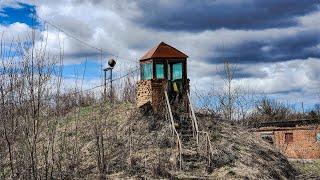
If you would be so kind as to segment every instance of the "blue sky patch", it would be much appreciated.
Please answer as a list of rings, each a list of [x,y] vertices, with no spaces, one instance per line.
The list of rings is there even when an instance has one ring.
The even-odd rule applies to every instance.
[[[75,64],[65,65],[63,69],[63,75],[64,77],[73,78],[77,78],[81,79],[84,74],[85,79],[93,79],[101,76],[101,71],[98,71],[101,69],[101,65],[95,61],[89,60],[86,62],[85,61],[80,64]]]
[[[19,7],[6,7],[0,10],[0,23],[3,25],[9,25],[17,22],[24,23],[31,27],[36,27],[40,24],[37,19],[33,20],[33,13],[36,13],[36,7],[33,5],[31,5],[23,3],[18,3]]]

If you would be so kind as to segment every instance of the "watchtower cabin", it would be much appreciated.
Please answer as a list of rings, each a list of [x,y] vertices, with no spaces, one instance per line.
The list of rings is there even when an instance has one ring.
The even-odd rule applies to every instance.
[[[188,99],[187,94],[189,91],[189,80],[187,77],[187,60],[188,56],[182,52],[171,46],[163,42],[160,43],[160,44],[153,48],[148,51],[140,60],[141,79],[137,84],[137,107],[148,107],[152,108],[153,112],[158,113],[162,112],[163,109],[165,109],[165,91],[167,91],[169,101],[173,111],[188,112]]]

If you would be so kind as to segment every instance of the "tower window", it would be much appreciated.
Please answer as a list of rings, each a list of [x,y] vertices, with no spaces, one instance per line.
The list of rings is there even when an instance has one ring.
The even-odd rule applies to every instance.
[[[320,132],[316,134],[316,141],[319,142],[320,142]]]
[[[164,64],[156,64],[156,78],[159,79],[163,79],[164,77]]]
[[[152,79],[152,63],[144,63],[146,64],[141,64],[141,80],[147,80]]]
[[[182,79],[182,63],[175,63],[177,64],[173,64],[172,69],[173,76],[173,80]]]

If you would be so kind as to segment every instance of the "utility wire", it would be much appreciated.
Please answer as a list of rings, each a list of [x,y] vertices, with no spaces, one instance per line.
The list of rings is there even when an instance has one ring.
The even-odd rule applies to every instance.
[[[139,68],[137,68],[124,75],[114,79],[111,81],[115,81],[121,79],[130,75],[133,74],[139,70]]]
[[[90,44],[83,40],[68,32],[64,30],[64,29],[57,25],[43,18],[36,14],[35,15],[36,17],[43,21],[43,22],[48,24],[60,31],[64,33],[67,36],[77,41],[83,45],[91,48],[98,51],[98,52],[102,52],[108,55],[121,58],[122,59],[127,61],[131,61],[131,62],[133,61],[127,58],[116,55],[102,48],[99,48],[91,44]]]
[[[70,33],[69,33],[62,28],[57,25],[46,20],[39,16],[34,12],[33,15],[33,17],[37,17],[39,19],[55,28],[61,32],[62,32],[67,36],[68,36],[86,46],[98,51],[100,53],[104,52],[104,53],[121,58],[120,56],[110,53],[109,53],[105,50],[101,48],[96,47],[75,36]],[[106,83],[111,83],[112,81],[116,81],[126,77],[134,73],[140,69],[138,68],[135,69],[124,75],[114,79]],[[77,94],[93,90],[100,87],[102,87],[106,84],[102,84],[104,85],[99,85],[91,88],[71,93],[72,94]],[[56,96],[52,96],[52,97],[44,99],[41,100],[50,100],[54,98]],[[21,103],[26,102],[31,100],[25,100],[18,102]],[[124,58],[123,58],[124,60],[129,60]],[[9,104],[8,102],[4,104]],[[13,103],[12,101],[11,103]]]
[[[100,48],[98,48],[82,40],[71,34],[67,32],[63,29],[56,25],[44,19],[37,15],[35,15],[36,17],[40,19],[44,22],[50,25],[58,30],[62,32],[66,35],[74,39],[75,40],[76,40],[82,44],[86,46],[96,50],[100,52],[100,51],[104,49]],[[112,55],[111,53],[108,54]]]
[[[85,92],[91,91],[93,90],[104,86],[104,84],[100,85],[98,85],[91,88],[89,88],[84,90],[76,91],[68,94],[70,95],[74,95],[79,94]],[[124,78],[132,74],[133,74],[139,70],[139,68],[135,68],[135,69],[122,76],[118,77],[114,79],[112,79],[112,81],[116,81]],[[51,97],[43,99],[40,100],[42,101],[48,101],[53,99],[57,96],[53,95]],[[15,102],[7,102],[5,103],[0,103],[0,105],[9,105]],[[26,100],[20,101],[17,103],[22,103],[30,101],[30,99]],[[108,82],[106,83],[108,84],[112,82],[110,81]]]

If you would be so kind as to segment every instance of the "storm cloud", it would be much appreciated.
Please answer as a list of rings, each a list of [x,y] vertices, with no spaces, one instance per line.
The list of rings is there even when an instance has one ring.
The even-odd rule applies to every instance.
[[[287,33],[280,37],[272,38],[274,36],[274,32],[270,31],[261,31],[261,33],[253,32],[246,32],[247,36],[252,36],[249,38],[243,37],[242,41],[238,43],[231,43],[227,46],[220,46],[212,48],[216,53],[206,59],[211,63],[222,63],[227,60],[234,63],[245,63],[270,62],[276,62],[289,61],[293,59],[306,59],[311,57],[316,58],[320,58],[320,51],[319,47],[320,41],[320,31],[318,30],[302,28],[296,28],[292,34]],[[284,29],[282,33],[286,31],[289,33],[290,29]]]
[[[209,0],[199,1],[180,0],[176,1],[138,1],[138,5],[141,9],[142,14],[140,18],[133,20],[137,23],[149,28],[168,31],[195,31],[212,30],[221,28],[238,29],[255,29],[274,28],[289,27],[297,25],[298,22],[296,17],[304,15],[318,10],[319,1],[317,0],[302,1],[282,0],[254,0],[244,0],[240,1],[236,0]]]
[[[60,27],[66,32],[94,46],[105,50],[104,59],[113,58],[117,59],[117,67],[122,66],[126,68],[137,63],[139,58],[149,49],[163,41],[186,53],[189,57],[188,62],[188,75],[191,80],[191,87],[206,89],[213,81],[216,87],[223,87],[223,62],[228,61],[237,65],[236,84],[244,84],[266,94],[278,94],[279,98],[301,101],[312,104],[317,101],[314,94],[320,87],[320,8],[319,0],[310,0],[306,1],[296,0],[204,0],[200,1],[178,0],[143,0],[139,1],[123,0],[47,0],[39,1],[33,6],[34,1],[28,0],[15,1],[5,0],[0,2],[0,16],[4,17],[10,15],[6,9],[21,9],[21,2],[35,8],[37,15]],[[47,27],[42,33],[43,37],[48,37],[48,48],[52,54],[59,52],[58,44],[59,40],[64,47],[65,63],[70,64],[79,64],[87,58],[100,62],[100,52],[83,45],[50,25],[43,23]],[[30,23],[26,21],[9,24],[1,24],[0,30],[13,34],[27,34],[30,29]]]

